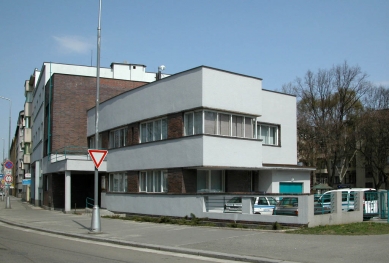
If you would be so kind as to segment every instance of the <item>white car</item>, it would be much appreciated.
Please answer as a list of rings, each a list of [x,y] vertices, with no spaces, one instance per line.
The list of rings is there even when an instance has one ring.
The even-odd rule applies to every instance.
[[[259,196],[261,197],[254,197],[253,200],[254,205],[253,206],[253,213],[256,214],[268,215],[272,215],[274,207],[275,206],[277,202],[275,198],[271,197],[263,196]],[[233,197],[225,204],[224,208],[224,212],[227,213],[242,213],[242,198],[240,197]]]

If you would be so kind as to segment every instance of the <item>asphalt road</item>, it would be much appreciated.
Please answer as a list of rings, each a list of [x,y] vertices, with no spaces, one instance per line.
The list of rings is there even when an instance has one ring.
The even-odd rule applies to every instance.
[[[60,263],[83,263],[87,262],[102,263],[110,262],[111,263],[122,262],[131,263],[162,262],[171,263],[224,262],[237,262],[176,253],[145,249],[99,242],[84,240],[52,234],[10,226],[0,223],[0,262],[9,263],[7,262]]]

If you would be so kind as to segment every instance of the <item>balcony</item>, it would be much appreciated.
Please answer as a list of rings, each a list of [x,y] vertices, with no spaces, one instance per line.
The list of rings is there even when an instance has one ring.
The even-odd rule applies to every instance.
[[[24,131],[24,143],[31,143],[32,141],[32,135],[31,128],[25,128]]]

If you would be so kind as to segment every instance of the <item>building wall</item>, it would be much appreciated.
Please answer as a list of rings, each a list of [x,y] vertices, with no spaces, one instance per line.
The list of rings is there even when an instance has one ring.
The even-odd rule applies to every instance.
[[[52,136],[51,147],[53,152],[66,146],[80,146],[87,147],[86,128],[86,111],[96,105],[96,79],[91,77],[65,75],[59,74],[53,74],[52,102],[51,131]],[[103,102],[108,99],[125,91],[136,88],[145,84],[144,82],[137,82],[109,79],[100,79],[100,101]],[[49,86],[46,89],[47,102],[48,102]],[[83,134],[85,136],[79,136]],[[47,127],[46,132],[47,135]]]
[[[204,67],[198,67],[166,78],[152,83],[132,91],[120,95],[100,105],[99,112],[100,118],[104,120],[99,129],[103,130],[107,130],[119,127],[125,124],[132,123],[157,117],[202,107],[212,108],[216,110],[229,111],[256,116],[261,115],[261,80],[256,78],[249,77]],[[94,109],[88,111],[88,136],[92,135],[95,129],[94,114]],[[124,112],[132,113],[127,115],[119,114]]]
[[[297,128],[296,97],[271,91],[264,90],[263,93],[262,107],[263,115],[256,119],[260,122],[280,125],[280,138],[281,146],[263,146],[263,163],[297,165]]]

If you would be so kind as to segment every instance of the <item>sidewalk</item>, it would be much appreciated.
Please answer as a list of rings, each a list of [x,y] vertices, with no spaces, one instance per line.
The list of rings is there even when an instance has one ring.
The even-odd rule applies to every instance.
[[[310,262],[314,263],[343,262],[363,263],[368,262],[387,262],[388,253],[387,248],[389,235],[359,236],[325,236],[286,234],[282,232],[218,228],[210,227],[197,227],[147,223],[101,218],[101,233],[90,234],[89,230],[91,226],[91,215],[66,214],[56,211],[44,210],[24,202],[19,198],[11,197],[11,209],[5,209],[5,201],[0,201],[0,222],[32,229],[80,238],[132,246],[212,257],[253,262],[273,263],[278,262]]]

